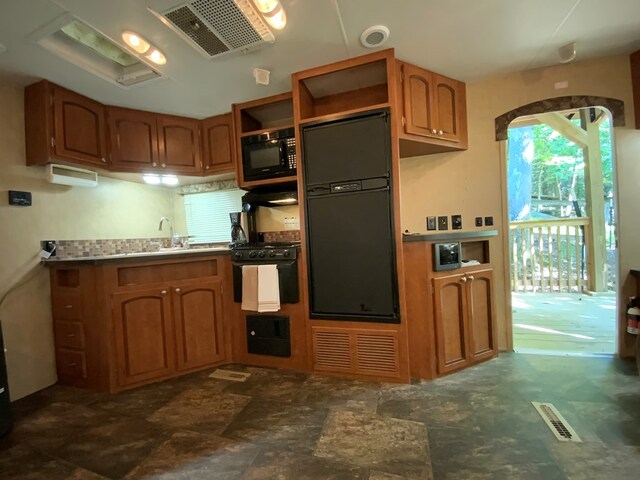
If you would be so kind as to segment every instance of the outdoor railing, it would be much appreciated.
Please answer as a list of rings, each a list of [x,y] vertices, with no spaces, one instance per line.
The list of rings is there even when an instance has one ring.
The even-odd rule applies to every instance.
[[[588,284],[586,257],[587,248],[586,243],[589,236],[586,230],[590,228],[590,217],[565,219],[516,222],[510,223],[510,239],[511,281],[512,291],[528,292],[581,292]]]

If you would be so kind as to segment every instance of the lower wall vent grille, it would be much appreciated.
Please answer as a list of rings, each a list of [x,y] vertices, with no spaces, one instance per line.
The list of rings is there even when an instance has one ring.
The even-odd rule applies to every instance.
[[[352,368],[351,357],[350,341],[348,333],[324,331],[316,331],[313,335],[315,368],[319,369],[330,370],[348,370]]]
[[[533,405],[559,441],[568,442],[582,442],[581,439],[574,430],[555,407],[554,405],[550,403],[532,402]]]
[[[375,372],[397,374],[398,372],[398,365],[397,342],[395,337],[391,335],[381,334],[357,334],[356,338],[357,348],[357,365],[359,370]]]

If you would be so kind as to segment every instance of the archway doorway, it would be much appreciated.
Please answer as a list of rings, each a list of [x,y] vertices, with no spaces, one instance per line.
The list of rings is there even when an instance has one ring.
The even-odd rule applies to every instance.
[[[520,116],[509,123],[507,152],[507,174],[509,213],[509,246],[512,316],[513,347],[516,352],[560,354],[614,354],[616,350],[616,289],[617,285],[616,194],[612,142],[612,119],[608,111],[600,107],[585,107]]]

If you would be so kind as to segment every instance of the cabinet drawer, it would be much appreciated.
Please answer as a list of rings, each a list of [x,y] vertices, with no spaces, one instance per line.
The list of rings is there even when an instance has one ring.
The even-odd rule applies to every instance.
[[[53,297],[53,315],[55,319],[71,319],[78,320],[82,319],[83,308],[83,299],[81,294],[58,294]]]
[[[60,348],[56,352],[56,358],[58,374],[60,377],[73,378],[87,379],[86,360],[85,353],[83,352],[69,350]]]
[[[82,323],[78,321],[72,321],[56,320],[54,323],[54,330],[56,347],[84,350],[85,346],[84,327]]]

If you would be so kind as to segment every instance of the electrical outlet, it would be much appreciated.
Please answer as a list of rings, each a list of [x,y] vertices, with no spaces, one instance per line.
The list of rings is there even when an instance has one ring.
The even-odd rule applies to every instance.
[[[439,216],[438,219],[438,230],[448,230],[448,217],[446,216]]]
[[[428,232],[429,231],[436,230],[437,226],[436,221],[436,217],[434,216],[431,216],[427,217],[427,223],[426,223]]]
[[[483,218],[481,217],[475,217],[475,226],[478,227],[482,227],[483,225]]]
[[[452,215],[451,217],[451,221],[452,229],[457,230],[462,229],[462,215],[458,214],[459,215]]]
[[[484,222],[486,226],[493,226],[493,218],[492,216],[488,216],[484,218]]]

